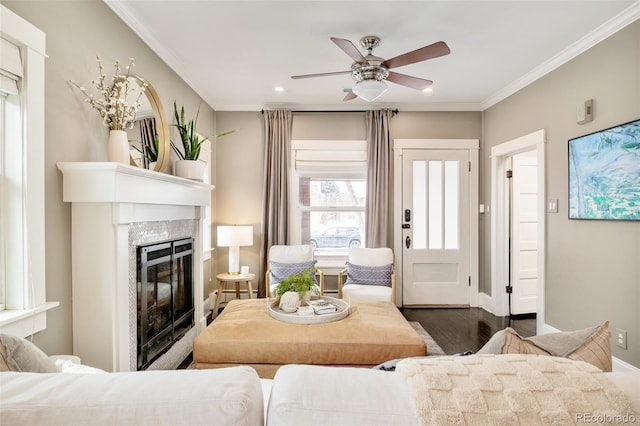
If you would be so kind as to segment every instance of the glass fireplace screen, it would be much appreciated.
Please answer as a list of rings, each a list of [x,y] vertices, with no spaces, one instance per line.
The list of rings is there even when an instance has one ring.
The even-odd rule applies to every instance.
[[[193,239],[190,238],[137,247],[137,307],[138,311],[137,330],[137,370],[143,370],[164,353],[194,325],[193,278]]]

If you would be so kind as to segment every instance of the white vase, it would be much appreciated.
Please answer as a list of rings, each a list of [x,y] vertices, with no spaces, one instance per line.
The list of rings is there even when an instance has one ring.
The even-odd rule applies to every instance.
[[[110,130],[108,141],[108,160],[111,162],[116,162],[128,165],[130,164],[130,147],[129,145],[126,131],[120,130]]]
[[[201,182],[205,182],[205,163],[201,161],[197,160],[177,160],[174,164],[174,175],[180,177]]]
[[[290,313],[296,312],[298,308],[301,304],[300,298],[298,293],[293,291],[288,291],[283,294],[280,299],[279,308],[285,312]]]

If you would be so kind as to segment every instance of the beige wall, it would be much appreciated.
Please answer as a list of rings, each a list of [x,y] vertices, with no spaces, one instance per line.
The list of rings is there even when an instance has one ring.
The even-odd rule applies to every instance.
[[[249,265],[251,270],[259,273],[261,280],[263,272],[259,270],[261,241],[263,166],[263,140],[262,117],[259,112],[216,112],[216,118],[219,131],[234,129],[236,132],[217,141],[215,145],[216,154],[215,169],[215,220],[220,224],[254,224],[254,246],[250,248],[241,248],[241,263]],[[392,119],[391,130],[392,138],[480,138],[482,126],[480,112],[401,112]],[[293,139],[310,139],[323,140],[338,139],[353,140],[366,138],[365,113],[294,113],[292,135]],[[226,270],[228,259],[227,248],[218,248],[216,258],[216,268],[218,272]],[[337,289],[336,277],[326,277],[326,289]]]
[[[47,300],[60,301],[60,306],[47,313],[48,329],[35,336],[34,342],[49,354],[72,353],[71,222],[71,205],[62,202],[62,176],[55,164],[60,161],[106,161],[108,129],[102,125],[97,112],[86,105],[78,91],[66,84],[69,78],[88,88],[91,80],[99,77],[95,55],[101,55],[106,74],[112,75],[112,64],[117,59],[127,64],[130,57],[135,58],[135,72],[148,79],[162,98],[167,115],[171,114],[174,99],[194,113],[202,100],[101,1],[2,1],[4,5],[46,33],[47,52],[45,86],[45,164],[46,264]],[[212,134],[214,130],[214,116],[210,107],[203,103],[197,130],[204,134]]]
[[[490,147],[540,129],[546,129],[547,135],[546,167],[547,171],[546,182],[547,199],[559,199],[559,213],[547,215],[545,320],[547,324],[562,330],[569,330],[591,326],[609,319],[611,327],[628,330],[628,351],[612,346],[614,356],[640,367],[640,222],[620,222],[568,220],[567,198],[568,139],[640,118],[640,20],[636,22],[523,90],[485,111],[484,116],[484,140],[481,147],[483,182],[490,182]],[[586,99],[594,99],[594,121],[583,125],[576,124],[576,106]],[[489,221],[481,226],[482,244],[481,252],[488,252]],[[482,184],[480,202],[490,203],[490,184]],[[486,256],[482,285],[489,292],[490,278]]]

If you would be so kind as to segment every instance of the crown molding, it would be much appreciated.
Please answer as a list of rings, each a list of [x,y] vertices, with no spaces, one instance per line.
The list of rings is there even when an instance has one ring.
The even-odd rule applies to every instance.
[[[480,110],[484,111],[494,105],[522,89],[571,60],[640,18],[640,0],[639,0],[614,17],[549,60],[492,95],[480,103]]]

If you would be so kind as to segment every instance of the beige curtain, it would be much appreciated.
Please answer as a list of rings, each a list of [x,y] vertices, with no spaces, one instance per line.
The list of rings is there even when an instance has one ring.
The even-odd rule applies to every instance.
[[[261,256],[264,271],[267,271],[267,255],[269,247],[273,245],[282,245],[288,243],[288,212],[289,208],[288,195],[289,184],[288,177],[290,161],[292,118],[292,112],[288,110],[272,110],[263,112],[265,144],[263,203],[263,234]],[[258,297],[266,297],[265,277],[261,277],[258,288]]]
[[[388,239],[390,189],[390,180],[392,153],[390,134],[390,121],[394,112],[386,110],[367,110],[367,196],[365,209],[366,225],[365,238],[367,247],[373,248],[382,247],[390,247]]]

